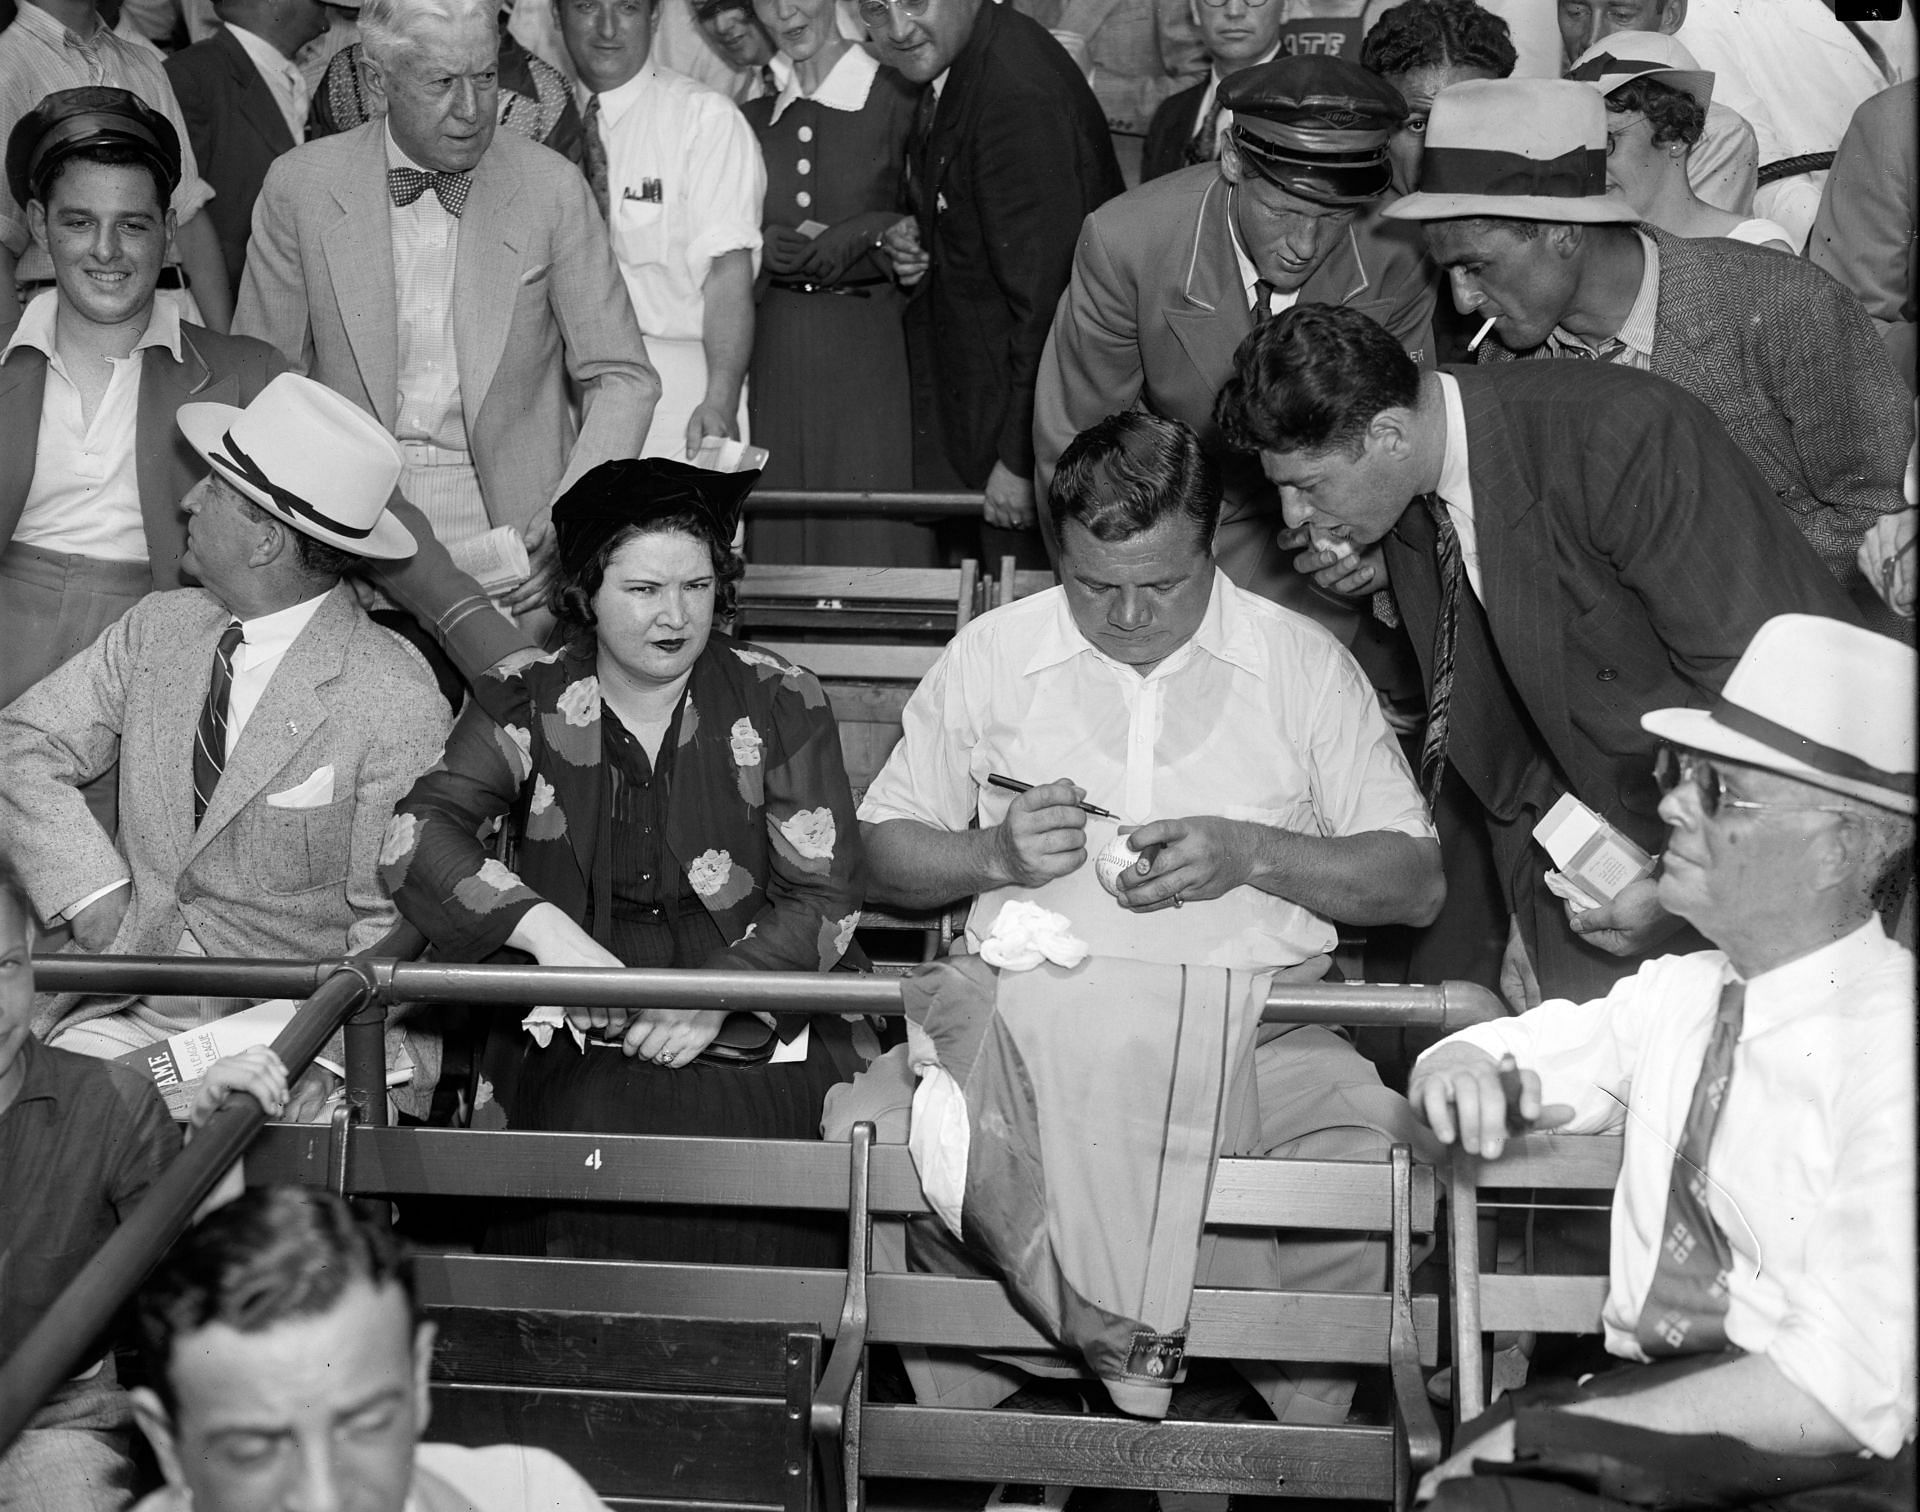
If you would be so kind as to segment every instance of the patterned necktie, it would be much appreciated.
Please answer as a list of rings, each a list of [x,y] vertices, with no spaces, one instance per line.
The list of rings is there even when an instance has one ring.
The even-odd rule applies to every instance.
[[[599,94],[593,94],[589,98],[583,117],[583,166],[591,191],[604,219],[610,218],[609,199],[609,168],[607,150],[600,131],[601,108]]]
[[[1218,155],[1218,130],[1222,107],[1222,91],[1216,86],[1210,107],[1202,114],[1197,129],[1188,142],[1185,157],[1189,165],[1214,161]]]
[[[1430,809],[1436,804],[1445,766],[1460,597],[1465,576],[1463,559],[1456,530],[1443,500],[1433,493],[1423,496],[1436,528],[1441,599],[1433,646],[1433,677],[1427,727],[1422,747],[1420,768],[1421,786]]]
[[[456,218],[461,216],[470,186],[470,174],[438,171],[431,172],[404,166],[388,169],[389,190],[394,204],[403,208],[412,204],[430,187],[446,212]]]
[[[1709,1212],[1706,1168],[1712,1137],[1724,1104],[1743,1018],[1745,983],[1734,979],[1723,986],[1715,1021],[1671,1170],[1664,1228],[1654,1276],[1636,1328],[1636,1337],[1650,1356],[1714,1352],[1726,1348],[1725,1322],[1732,1255],[1727,1238]]]
[[[908,136],[903,168],[905,206],[917,219],[923,219],[924,181],[928,166],[925,160],[938,104],[931,86],[922,90],[916,105]]]
[[[227,718],[232,679],[232,659],[235,649],[243,640],[243,626],[235,619],[226,628],[216,646],[209,687],[196,732],[192,758],[195,829],[200,825],[222,773],[226,756]]]

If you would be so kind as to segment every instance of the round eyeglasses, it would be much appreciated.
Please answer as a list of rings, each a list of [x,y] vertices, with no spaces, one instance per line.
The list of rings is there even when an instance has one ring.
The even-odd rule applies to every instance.
[[[859,0],[856,10],[861,20],[870,28],[882,27],[886,25],[892,12],[896,10],[910,19],[922,18],[929,8],[930,0]]]
[[[1654,772],[1655,781],[1663,795],[1671,793],[1685,781],[1694,785],[1703,816],[1712,820],[1724,809],[1751,811],[1804,811],[1846,813],[1857,812],[1852,806],[1835,804],[1808,804],[1754,801],[1732,797],[1726,791],[1722,774],[1710,760],[1695,753],[1677,750],[1670,745],[1662,745],[1657,754]]]

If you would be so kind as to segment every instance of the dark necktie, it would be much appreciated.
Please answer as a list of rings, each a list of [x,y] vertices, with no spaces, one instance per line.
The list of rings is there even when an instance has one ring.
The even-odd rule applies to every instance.
[[[583,119],[583,168],[591,190],[604,218],[610,218],[609,199],[609,168],[606,147],[600,131],[601,108],[598,93],[589,97]]]
[[[904,164],[904,190],[905,208],[917,218],[925,220],[923,203],[925,178],[928,168],[926,156],[938,102],[931,86],[923,89],[917,101],[907,140]]]
[[[1445,766],[1460,601],[1465,573],[1459,539],[1445,504],[1436,494],[1427,494],[1423,499],[1433,518],[1437,536],[1437,552],[1441,596],[1433,643],[1433,669],[1427,728],[1422,747],[1420,768],[1421,788],[1431,810],[1436,803]]]
[[[1251,310],[1254,327],[1258,328],[1272,318],[1273,310],[1273,300],[1276,290],[1272,284],[1262,279],[1256,279]]]
[[[195,829],[200,825],[222,773],[226,756],[227,718],[232,679],[232,659],[235,649],[243,640],[242,625],[235,619],[226,628],[216,646],[209,687],[196,732],[192,758]]]
[[[1650,1356],[1715,1352],[1726,1348],[1725,1321],[1732,1254],[1728,1240],[1709,1212],[1706,1167],[1713,1134],[1723,1108],[1743,1019],[1745,983],[1735,980],[1725,984],[1670,1175],[1669,1197],[1656,1268],[1636,1329],[1636,1337]]]
[[[402,166],[388,168],[388,181],[393,203],[400,208],[412,205],[430,187],[446,212],[456,218],[461,216],[470,186],[469,174],[436,171],[432,172]]]
[[[1202,115],[1194,135],[1190,138],[1185,155],[1189,165],[1213,161],[1218,157],[1218,129],[1222,108],[1222,92],[1216,85],[1210,106]]]
[[[777,98],[781,92],[779,83],[770,63],[760,65],[759,76],[763,93],[770,98]]]

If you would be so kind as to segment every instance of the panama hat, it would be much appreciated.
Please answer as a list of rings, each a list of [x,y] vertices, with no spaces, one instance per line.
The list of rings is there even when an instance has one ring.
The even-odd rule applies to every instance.
[[[289,527],[357,556],[385,560],[410,558],[418,547],[412,534],[385,510],[400,477],[403,459],[399,446],[372,416],[326,386],[301,375],[285,372],[271,380],[245,408],[211,402],[187,403],[176,412],[179,427],[195,450],[226,481]]]
[[[1700,67],[1693,55],[1674,38],[1663,33],[1639,31],[1613,32],[1578,58],[1564,77],[1591,85],[1604,97],[1637,78],[1648,77],[1690,96],[1705,110],[1711,105],[1715,74]]]
[[[1431,104],[1417,192],[1384,207],[1385,217],[1419,221],[1482,216],[1592,224],[1632,224],[1641,218],[1624,197],[1606,190],[1607,128],[1604,100],[1590,85],[1569,80],[1504,79],[1463,82],[1442,90]]]
[[[1789,614],[1770,619],[1758,630],[1711,709],[1666,708],[1643,715],[1642,727],[1673,744],[1768,770],[1905,814],[1916,813],[1916,685],[1920,662],[1913,647],[1843,622],[1813,615]]]

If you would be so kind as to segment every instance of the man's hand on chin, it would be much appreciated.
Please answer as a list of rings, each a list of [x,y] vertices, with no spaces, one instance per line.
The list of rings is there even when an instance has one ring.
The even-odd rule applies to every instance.
[[[1415,1494],[1416,1505],[1431,1500],[1444,1482],[1453,1479],[1473,1476],[1475,1462],[1511,1463],[1514,1457],[1515,1429],[1514,1421],[1510,1418],[1459,1449],[1424,1476]]]

